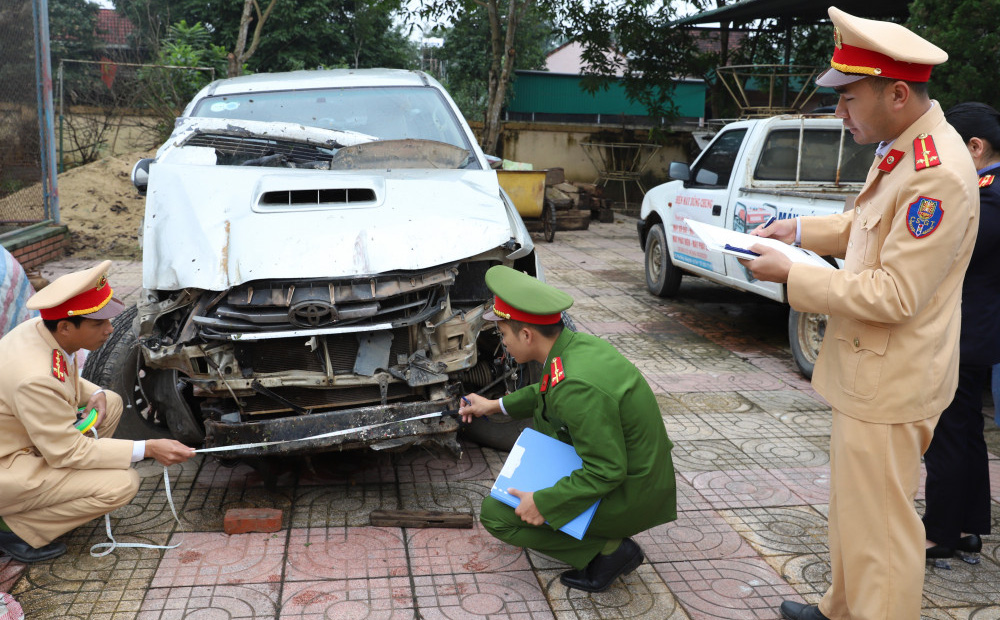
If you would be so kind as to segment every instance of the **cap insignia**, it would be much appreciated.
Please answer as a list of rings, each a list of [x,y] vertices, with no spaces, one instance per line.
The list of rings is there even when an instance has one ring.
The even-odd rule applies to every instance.
[[[913,237],[919,239],[930,235],[937,229],[943,217],[943,210],[940,200],[920,196],[917,201],[909,205],[906,216],[907,228]]]
[[[892,149],[887,154],[877,168],[882,171],[887,172],[891,172],[902,159],[906,155],[903,151]]]
[[[834,27],[834,42],[837,49],[842,49],[843,45],[843,38],[841,33],[838,27]]]
[[[560,357],[556,357],[551,364],[551,377],[550,386],[553,387],[566,378],[563,368],[563,365]]]
[[[66,361],[59,350],[53,349],[52,375],[58,379],[62,382],[66,382],[68,371],[68,366]]]
[[[550,375],[546,374],[542,378],[540,385],[540,393],[544,393],[547,391],[549,382]]]
[[[979,187],[982,188],[991,186],[995,179],[995,175],[989,174],[991,175],[985,175],[980,178],[979,183]]]
[[[94,287],[98,290],[102,289],[107,283],[107,279],[106,275],[101,275],[101,276],[97,282],[96,287]]]
[[[915,170],[919,171],[923,169],[939,165],[941,164],[932,136],[921,134],[913,142],[915,157]]]

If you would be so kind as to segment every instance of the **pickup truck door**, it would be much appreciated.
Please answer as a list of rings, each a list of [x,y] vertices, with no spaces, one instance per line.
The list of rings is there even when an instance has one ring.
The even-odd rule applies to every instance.
[[[694,267],[693,272],[706,271],[721,275],[726,275],[727,261],[722,253],[709,251],[683,220],[689,219],[727,228],[728,203],[732,192],[731,179],[739,186],[740,174],[734,170],[743,150],[748,128],[744,126],[723,130],[692,165],[690,178],[673,199],[673,208],[668,210],[672,221],[667,222],[667,232],[674,261]]]

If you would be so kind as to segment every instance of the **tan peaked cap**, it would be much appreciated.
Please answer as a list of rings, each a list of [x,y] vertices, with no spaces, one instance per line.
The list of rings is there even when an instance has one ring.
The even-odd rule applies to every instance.
[[[835,47],[831,61],[831,67],[817,78],[816,83],[821,86],[836,87],[871,76],[876,76],[913,82],[925,82],[929,80],[932,67],[947,61],[949,55],[945,51],[899,24],[856,17],[832,6],[827,11],[834,26],[834,37]]]
[[[107,280],[107,273],[112,264],[111,260],[106,260],[92,268],[63,275],[55,280],[27,300],[26,305],[29,309],[39,310],[43,319],[56,320],[77,316],[99,320],[112,318],[124,311],[124,304],[113,297],[113,290]]]

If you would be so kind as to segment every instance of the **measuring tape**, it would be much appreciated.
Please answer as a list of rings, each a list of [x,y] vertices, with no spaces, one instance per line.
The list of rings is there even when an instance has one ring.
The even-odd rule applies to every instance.
[[[238,450],[303,441],[326,438],[361,432],[381,427],[408,422],[453,415],[457,412],[446,410],[403,419],[335,431],[299,438],[267,442],[261,442],[197,449],[195,453],[208,453]],[[90,548],[91,557],[103,557],[118,548],[172,549],[181,545],[181,541],[173,545],[157,545],[142,543],[121,543],[116,541],[112,533],[109,514],[104,514],[106,533],[110,542],[97,543]],[[181,525],[172,497],[167,466],[163,466],[163,472],[166,495],[171,512],[176,522]],[[94,438],[98,438],[96,428],[91,428]],[[101,552],[97,552],[98,549],[105,549]]]

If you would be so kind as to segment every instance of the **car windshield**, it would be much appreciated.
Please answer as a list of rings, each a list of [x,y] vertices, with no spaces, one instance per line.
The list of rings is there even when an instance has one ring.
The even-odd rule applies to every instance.
[[[440,93],[435,88],[406,86],[402,87],[369,87],[318,89],[234,94],[207,97],[196,104],[190,115],[200,117],[295,123],[326,129],[354,131],[387,140],[415,139],[442,142],[466,149],[471,149],[459,122]]]

